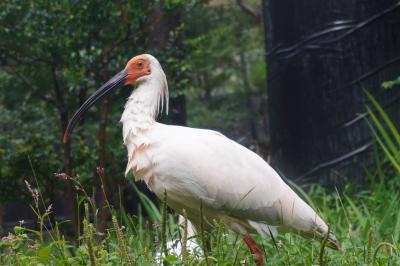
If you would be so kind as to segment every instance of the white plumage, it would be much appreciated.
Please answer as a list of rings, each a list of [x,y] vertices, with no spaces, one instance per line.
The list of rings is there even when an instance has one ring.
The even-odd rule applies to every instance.
[[[124,142],[128,150],[128,159],[127,172],[132,171],[136,179],[144,181],[153,192],[161,199],[167,191],[168,205],[180,213],[185,209],[191,222],[198,228],[200,221],[200,201],[202,201],[205,216],[210,222],[214,219],[222,221],[233,230],[242,234],[257,233],[264,236],[281,231],[298,233],[306,237],[316,237],[320,239],[328,233],[331,247],[338,247],[335,237],[328,232],[328,227],[318,214],[297,195],[261,157],[239,144],[229,139],[220,133],[210,130],[168,125],[157,123],[155,119],[164,101],[168,107],[168,87],[164,72],[156,59],[150,55],[144,55],[150,63],[151,74],[140,77],[136,82],[137,86],[128,99],[122,117]]]
[[[215,131],[177,126],[164,125],[155,121],[157,115],[165,106],[168,113],[168,89],[167,80],[160,64],[153,56],[145,54],[134,57],[127,64],[124,70],[118,73],[92,94],[79,108],[69,122],[64,135],[64,143],[68,143],[72,130],[84,113],[100,99],[123,85],[138,85],[127,101],[121,120],[123,124],[123,138],[128,151],[128,161],[126,173],[133,172],[136,180],[144,181],[158,197],[163,198],[166,191],[168,205],[181,214],[185,209],[191,223],[191,234],[195,233],[194,227],[198,228],[201,223],[200,205],[202,206],[205,230],[211,230],[213,220],[222,221],[233,230],[242,234],[244,240],[255,257],[258,265],[264,265],[262,251],[248,234],[255,233],[265,236],[279,232],[293,232],[310,238],[315,237],[320,239],[328,235],[328,246],[338,250],[339,246],[334,235],[328,232],[328,227],[318,214],[297,195],[261,157],[246,148]],[[193,242],[190,247],[195,248]]]

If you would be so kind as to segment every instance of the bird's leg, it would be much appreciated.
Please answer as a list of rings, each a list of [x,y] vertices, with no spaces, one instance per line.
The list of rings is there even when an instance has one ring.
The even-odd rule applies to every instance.
[[[264,265],[264,258],[263,254],[261,250],[257,245],[250,235],[245,235],[243,238],[251,252],[254,255],[255,259],[257,265],[260,266]]]

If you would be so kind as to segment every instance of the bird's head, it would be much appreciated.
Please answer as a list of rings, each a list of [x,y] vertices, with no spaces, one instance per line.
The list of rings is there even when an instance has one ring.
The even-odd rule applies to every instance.
[[[155,89],[155,96],[157,103],[161,110],[165,99],[167,111],[168,113],[168,87],[166,77],[160,64],[156,58],[148,54],[143,54],[134,57],[128,61],[125,68],[114,76],[93,93],[79,108],[71,119],[65,131],[63,140],[65,144],[69,141],[69,137],[72,130],[79,120],[87,111],[91,107],[98,101],[118,88],[129,85],[147,84],[151,83],[155,86],[149,86],[148,90]]]
[[[151,69],[151,65],[149,55],[139,55],[134,57],[130,60],[128,62],[125,68],[122,72],[126,72],[126,76],[125,80],[124,85],[134,85],[134,84],[147,76],[151,75],[152,71]]]

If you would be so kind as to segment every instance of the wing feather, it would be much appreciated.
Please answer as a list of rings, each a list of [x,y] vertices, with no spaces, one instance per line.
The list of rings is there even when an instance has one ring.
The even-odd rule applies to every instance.
[[[311,207],[302,200],[261,157],[239,144],[214,131],[158,124],[156,129],[149,133],[148,138],[158,142],[157,147],[150,156],[155,163],[154,174],[159,182],[155,181],[155,187],[151,188],[162,195],[164,189],[181,203],[183,209],[198,203],[200,198],[209,208],[231,217],[258,223],[258,231],[267,230],[263,225],[277,226],[282,228],[286,231],[305,232],[317,231],[326,234],[327,226]]]

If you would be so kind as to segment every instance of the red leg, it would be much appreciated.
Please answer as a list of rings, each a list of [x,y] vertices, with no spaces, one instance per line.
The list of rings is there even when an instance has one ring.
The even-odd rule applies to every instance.
[[[259,266],[263,266],[264,264],[264,258],[263,254],[261,250],[257,245],[250,235],[245,235],[243,238],[251,252],[255,257],[256,264]]]

